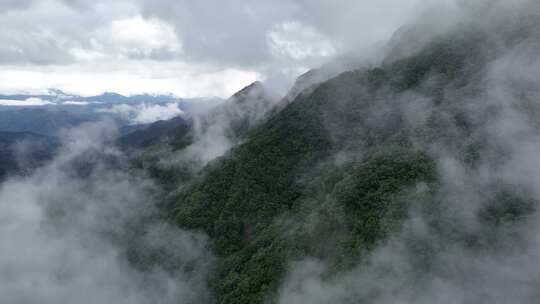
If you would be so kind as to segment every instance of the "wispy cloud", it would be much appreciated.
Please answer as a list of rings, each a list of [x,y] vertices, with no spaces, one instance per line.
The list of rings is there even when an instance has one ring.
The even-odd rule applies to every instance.
[[[32,97],[24,100],[18,100],[0,99],[0,106],[43,106],[53,104],[51,102],[43,100],[39,98]]]
[[[149,104],[144,103],[135,105],[125,104],[115,105],[109,108],[102,109],[98,109],[97,112],[115,113],[121,115],[125,119],[129,121],[133,124],[143,124],[152,123],[161,120],[167,120],[183,114],[185,113],[180,108],[178,103],[169,103],[164,105],[156,104]]]

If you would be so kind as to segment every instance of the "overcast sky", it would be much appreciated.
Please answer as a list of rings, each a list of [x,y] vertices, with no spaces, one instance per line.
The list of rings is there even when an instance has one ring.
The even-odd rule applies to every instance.
[[[315,67],[342,52],[358,51],[385,40],[399,27],[419,14],[424,6],[440,1],[434,0],[242,0],[0,0],[0,93],[44,91],[48,88],[58,88],[73,93],[88,95],[109,91],[125,94],[170,92],[183,97],[210,96],[226,97],[251,82],[268,78],[289,79],[311,67]]]

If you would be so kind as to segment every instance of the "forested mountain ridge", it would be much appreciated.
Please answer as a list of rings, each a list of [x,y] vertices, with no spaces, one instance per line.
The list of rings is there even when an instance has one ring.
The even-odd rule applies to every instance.
[[[414,53],[405,57],[396,56],[377,67],[347,72],[315,86],[272,114],[248,133],[247,138],[223,157],[209,164],[195,180],[171,196],[169,218],[182,228],[205,231],[212,239],[212,249],[220,259],[214,277],[209,280],[219,303],[262,303],[284,298],[283,282],[290,271],[291,262],[309,258],[317,259],[329,265],[322,277],[330,279],[360,267],[370,268],[370,252],[384,244],[389,237],[402,232],[412,210],[419,213],[435,236],[466,251],[492,253],[493,248],[507,239],[518,218],[526,218],[534,209],[535,197],[526,185],[516,185],[512,177],[495,175],[490,179],[479,178],[480,170],[494,170],[513,160],[513,153],[492,130],[506,121],[508,112],[537,121],[538,105],[533,102],[540,92],[531,83],[524,92],[523,81],[515,84],[505,78],[507,100],[500,100],[491,89],[500,85],[501,72],[496,69],[506,69],[507,60],[517,49],[522,53],[536,48],[539,34],[530,24],[517,22],[510,31],[495,34],[484,28],[460,27],[449,33],[435,37]],[[438,273],[435,266],[439,258],[434,249],[442,243],[430,243],[413,234],[408,242],[406,252],[419,267],[418,280]],[[475,229],[463,230],[463,218],[451,213],[459,209],[467,191],[474,193],[476,210],[470,215],[481,223]],[[478,189],[458,191],[447,184],[448,162]],[[369,300],[374,294],[397,291],[371,286],[353,293],[357,301]],[[537,132],[537,123],[532,123],[524,132]],[[490,189],[490,195],[476,193]]]

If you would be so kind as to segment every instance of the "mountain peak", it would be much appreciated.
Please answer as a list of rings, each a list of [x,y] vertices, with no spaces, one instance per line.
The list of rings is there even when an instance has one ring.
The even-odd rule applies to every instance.
[[[67,94],[61,90],[59,89],[53,88],[49,88],[48,90],[47,88],[47,93],[51,95],[69,95]]]
[[[238,103],[243,103],[249,100],[258,99],[263,98],[269,95],[266,88],[263,83],[259,81],[256,81],[242,89],[230,97],[229,100]]]
[[[259,81],[256,81],[245,87],[236,93],[231,96],[231,98],[237,97],[244,96],[247,94],[250,94],[256,91],[264,90],[265,87],[264,87],[263,83]]]

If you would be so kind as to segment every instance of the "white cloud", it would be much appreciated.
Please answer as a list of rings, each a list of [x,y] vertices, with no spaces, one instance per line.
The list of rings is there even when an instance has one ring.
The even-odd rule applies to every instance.
[[[69,53],[74,57],[75,61],[89,62],[102,61],[108,61],[120,59],[143,59],[170,60],[178,57],[181,53],[182,47],[173,27],[166,23],[158,19],[144,19],[139,15],[130,17],[114,20],[90,32],[87,45],[77,46],[70,49]]]
[[[92,61],[102,59],[104,59],[107,55],[100,51],[84,49],[79,47],[75,47],[70,50],[71,55],[76,59],[79,61]]]
[[[116,105],[106,109],[100,109],[97,111],[115,113],[121,115],[124,119],[128,120],[133,124],[143,124],[152,123],[157,121],[170,119],[183,114],[184,113],[179,107],[179,103],[170,103],[163,105],[156,104],[154,105],[149,105],[144,103],[134,105],[124,104]]]
[[[97,95],[110,90],[124,95],[130,95],[144,93],[171,93],[185,98],[207,96],[228,97],[248,84],[262,78],[259,73],[235,69],[218,69],[201,65],[195,65],[179,62],[117,60],[113,63],[107,62],[91,62],[68,65],[30,66],[6,66],[0,69],[0,92],[7,92],[18,93],[23,92],[42,93],[47,88],[57,88],[67,92],[88,96]]]
[[[140,16],[126,19],[116,20],[110,24],[109,29],[112,40],[120,44],[150,49],[168,48],[172,51],[181,51],[181,46],[173,28],[169,25],[157,19],[144,19]]]
[[[61,104],[68,105],[81,105],[79,106],[89,105],[90,103],[91,102],[79,101],[65,101]]]
[[[18,100],[0,99],[0,106],[43,106],[48,105],[54,103],[37,98],[32,97],[25,100]]]

